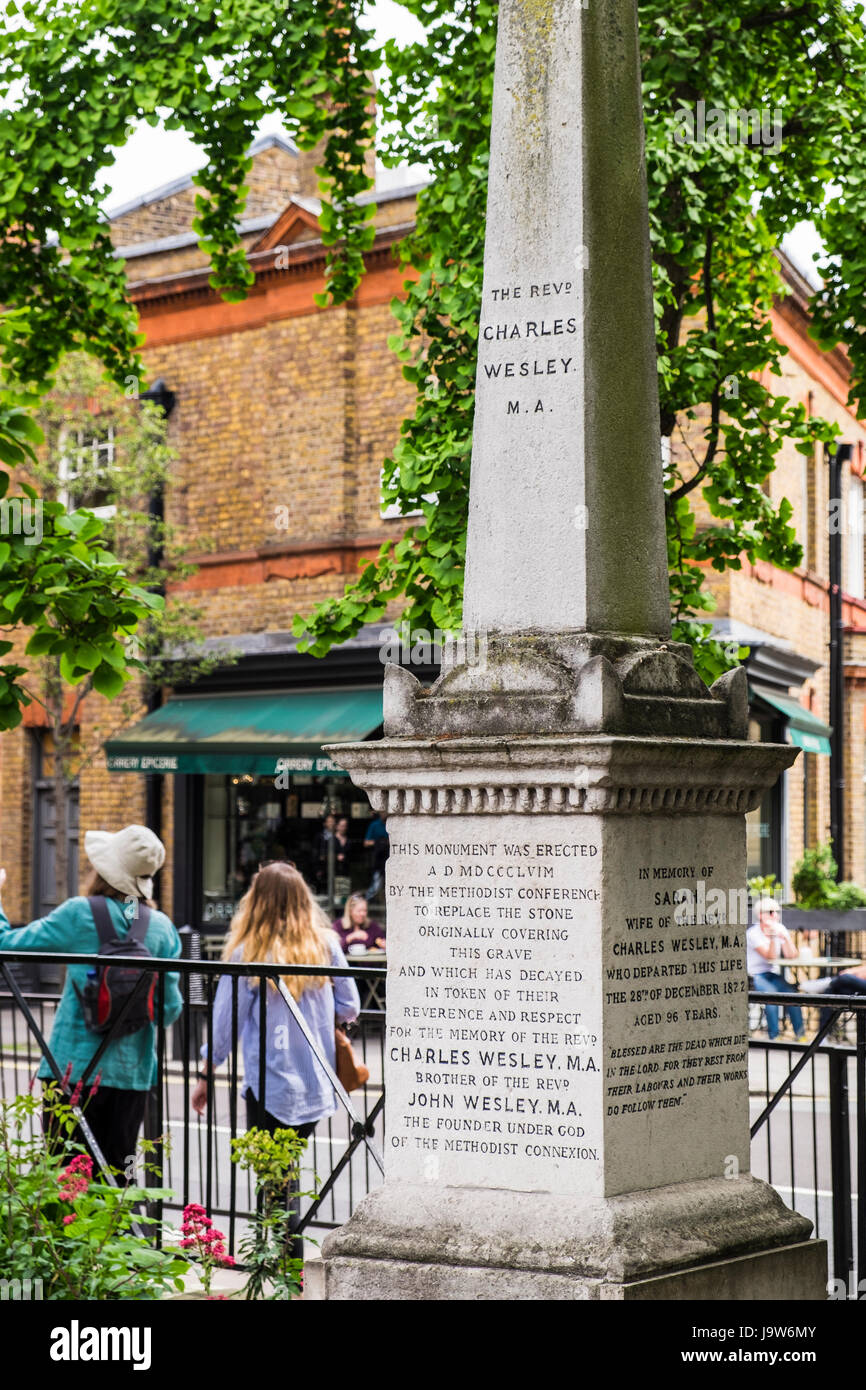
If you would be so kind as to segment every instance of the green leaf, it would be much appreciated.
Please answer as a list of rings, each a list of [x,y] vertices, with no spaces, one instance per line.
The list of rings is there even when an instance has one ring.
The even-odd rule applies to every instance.
[[[104,662],[93,671],[93,686],[98,693],[110,699],[115,697],[122,690],[124,683],[124,676],[107,662]]]

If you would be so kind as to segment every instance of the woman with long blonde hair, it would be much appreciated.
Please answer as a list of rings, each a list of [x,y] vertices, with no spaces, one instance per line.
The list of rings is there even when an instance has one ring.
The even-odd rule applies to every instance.
[[[242,977],[237,986],[237,1032],[244,1064],[243,1094],[247,1105],[247,1125],[269,1129],[290,1128],[307,1138],[319,1121],[336,1110],[336,1096],[330,1081],[273,980],[268,980],[266,992],[264,1068],[260,1078],[260,977]],[[323,911],[316,905],[300,872],[285,863],[273,863],[257,872],[233,917],[223,959],[291,966],[346,967],[346,959]],[[287,973],[282,977],[322,1055],[335,1068],[334,1018],[347,1023],[357,1017],[360,1001],[356,985],[351,978]],[[219,1067],[232,1049],[232,978],[223,975],[215,994],[211,1045],[204,1044],[201,1054],[205,1068]],[[193,1108],[201,1115],[207,1105],[207,1071],[199,1073],[199,1081],[191,1097]]]

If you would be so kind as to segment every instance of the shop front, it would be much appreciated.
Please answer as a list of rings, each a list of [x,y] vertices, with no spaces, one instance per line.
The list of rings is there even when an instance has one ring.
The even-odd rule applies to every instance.
[[[749,738],[760,742],[787,742],[803,750],[804,800],[808,799],[810,782],[816,778],[814,763],[816,758],[830,755],[832,729],[806,709],[787,692],[751,680],[750,699]],[[785,860],[786,841],[784,832],[787,824],[787,774],[783,774],[776,784],[765,793],[760,806],[746,816],[749,877],[774,874],[780,882],[787,883],[791,866]]]
[[[367,891],[373,876],[372,851],[363,844],[375,814],[366,797],[322,750],[323,744],[362,740],[382,734],[382,687],[365,687],[178,695],[104,745],[109,770],[173,779],[174,863],[174,921],[204,933],[223,936],[240,899],[260,865],[278,859],[296,864],[327,911],[340,912],[348,893]],[[370,903],[382,917],[384,902]],[[334,841],[329,832],[333,826],[341,833]]]

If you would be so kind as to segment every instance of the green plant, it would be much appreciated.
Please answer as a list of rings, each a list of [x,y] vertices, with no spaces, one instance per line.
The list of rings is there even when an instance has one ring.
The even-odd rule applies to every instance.
[[[756,898],[764,896],[775,897],[781,892],[781,886],[774,872],[766,875],[757,875],[748,879],[747,884],[750,894]]]
[[[866,907],[866,890],[851,881],[836,882],[838,867],[832,855],[832,842],[828,842],[807,850],[795,866],[792,882],[797,903],[804,909],[817,909],[845,911]]]
[[[305,149],[323,140],[323,239],[332,252],[325,283],[335,303],[352,298],[373,236],[371,203],[363,201],[374,115],[369,72],[381,72],[379,152],[386,164],[423,163],[434,177],[418,198],[416,228],[399,249],[407,277],[394,343],[416,395],[391,458],[384,462],[383,500],[424,518],[382,548],[341,597],[296,618],[295,632],[320,656],[398,603],[412,628],[452,630],[460,625],[497,11],[495,0],[403,0],[422,30],[417,40],[374,47],[365,0],[235,0],[150,0],[146,8],[125,0],[56,0],[49,6],[9,0],[14,19],[0,36],[0,214],[14,234],[0,241],[3,354],[13,384],[43,394],[62,354],[84,346],[106,365],[117,385],[139,370],[135,314],[126,297],[125,274],[99,213],[100,178],[139,121],[183,129],[205,153],[194,225],[211,263],[211,283],[228,299],[242,299],[253,278],[237,229],[246,201],[249,144],[264,113],[274,110]],[[785,350],[772,338],[771,305],[786,293],[775,250],[800,222],[813,221],[828,249],[810,308],[821,348],[845,342],[851,360],[850,401],[866,414],[863,288],[866,275],[866,146],[861,139],[866,63],[862,5],[848,0],[718,0],[711,8],[692,0],[643,0],[639,13],[660,403],[659,434],[671,443],[665,478],[674,636],[694,644],[697,668],[709,680],[742,658],[741,647],[710,640],[711,576],[759,560],[792,569],[803,561],[789,501],[764,486],[786,441],[809,457],[839,429],[768,385],[783,376]],[[780,126],[777,148],[754,140],[678,142],[681,120],[702,102],[712,111],[771,111]],[[31,403],[0,394],[0,461],[13,464],[24,456]]]
[[[836,886],[831,903],[832,908],[839,911],[848,911],[866,907],[866,891],[853,881],[843,881]]]
[[[792,884],[797,904],[805,909],[825,909],[833,906],[832,898],[836,885],[837,865],[832,853],[832,843],[827,842],[806,850],[794,869]]]
[[[638,6],[656,325],[661,438],[670,443],[664,470],[673,635],[693,645],[697,669],[708,682],[743,658],[742,648],[712,640],[708,618],[715,606],[714,575],[759,560],[790,569],[803,562],[789,500],[765,483],[786,443],[808,456],[838,433],[834,423],[816,417],[784,392],[784,348],[773,338],[773,302],[787,294],[776,252],[784,236],[800,220],[814,220],[827,246],[822,285],[810,305],[823,348],[845,341],[855,360],[850,399],[864,412],[863,256],[864,146],[851,133],[862,120],[866,48],[861,5],[835,0],[819,5],[808,0],[720,0],[710,8],[690,0],[646,0]],[[384,161],[421,160],[435,177],[419,196],[416,228],[399,249],[417,273],[394,308],[400,327],[393,344],[416,391],[415,407],[384,470],[383,501],[423,516],[370,560],[342,596],[296,618],[294,630],[317,656],[382,616],[386,603],[400,599],[412,629],[455,629],[460,623],[490,128],[490,101],[497,6],[493,0],[404,0],[425,31],[412,44],[388,44],[380,95],[385,128],[379,151]],[[775,151],[755,141],[677,140],[678,122],[704,102],[709,111],[773,110],[782,141]]]
[[[291,1129],[278,1129],[273,1134],[255,1127],[232,1140],[232,1160],[243,1170],[252,1170],[256,1180],[257,1213],[252,1234],[240,1246],[244,1262],[250,1272],[243,1294],[246,1299],[265,1298],[287,1300],[302,1290],[303,1261],[293,1257],[290,1206],[301,1194],[292,1190],[292,1185],[298,1182],[300,1157],[308,1144]]]
[[[174,1252],[159,1250],[144,1236],[135,1234],[134,1226],[154,1228],[160,1223],[136,1210],[137,1204],[172,1196],[168,1189],[113,1186],[93,1175],[93,1160],[81,1150],[72,1155],[77,1120],[57,1087],[48,1086],[41,1101],[31,1093],[0,1101],[0,1268],[6,1278],[41,1280],[44,1299],[81,1301],[156,1300],[172,1289],[181,1290],[189,1263]],[[39,1126],[39,1112],[44,1106],[51,1143],[47,1142]]]
[[[42,438],[31,411],[49,389],[61,358],[80,349],[92,353],[121,391],[143,380],[137,311],[128,298],[124,263],[117,259],[101,209],[103,175],[140,121],[181,129],[205,152],[205,165],[196,177],[195,229],[210,259],[211,282],[227,300],[243,299],[254,278],[237,231],[248,193],[249,147],[265,114],[277,111],[287,132],[305,149],[318,148],[323,240],[329,248],[324,297],[343,302],[355,292],[372,239],[374,206],[357,198],[369,188],[373,133],[372,78],[376,63],[354,3],[330,0],[231,0],[135,0],[51,0],[6,0],[0,40],[0,219],[8,234],[0,236],[0,501],[9,485],[9,469],[28,469]],[[15,534],[0,541],[0,617],[13,636],[32,628],[40,645],[26,654],[61,658],[69,685],[91,677],[95,690],[112,698],[135,668],[121,641],[162,604],[135,586],[105,547],[102,523],[92,514],[46,503],[41,544]],[[0,730],[21,723],[26,663],[17,655],[0,662]],[[0,643],[0,659],[12,652],[12,643]]]
[[[43,397],[34,417],[44,439],[38,458],[29,468],[30,481],[41,490],[42,504],[67,502],[70,488],[80,502],[89,497],[115,512],[103,521],[105,529],[100,541],[118,560],[131,582],[159,598],[159,606],[148,610],[129,642],[128,657],[134,653],[140,678],[122,687],[132,667],[122,673],[115,660],[109,685],[92,670],[80,675],[71,696],[60,638],[38,632],[27,648],[31,671],[19,681],[26,695],[43,709],[53,741],[50,763],[55,830],[54,889],[58,902],[67,896],[70,804],[82,772],[103,756],[104,742],[139,716],[142,701],[164,682],[188,684],[231,660],[226,648],[214,653],[201,646],[200,610],[175,591],[166,605],[160,596],[195,572],[174,528],[152,512],[147,500],[163,490],[177,456],[167,443],[167,420],[161,408],[106,382],[98,362],[82,353],[72,353],[60,364],[53,389]],[[99,703],[82,728],[81,705],[93,688],[112,696],[110,706]],[[92,444],[110,439],[110,450],[97,452]],[[206,537],[195,535],[196,548],[206,548]]]

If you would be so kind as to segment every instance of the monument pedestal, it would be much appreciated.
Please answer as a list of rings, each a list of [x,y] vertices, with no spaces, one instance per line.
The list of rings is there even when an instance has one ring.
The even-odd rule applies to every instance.
[[[470,1188],[439,1188],[391,1181],[363,1201],[347,1225],[325,1238],[322,1260],[309,1265],[305,1298],[343,1300],[659,1301],[663,1300],[816,1301],[826,1297],[826,1243],[809,1240],[810,1222],[786,1208],[773,1189],[750,1177],[729,1180],[719,1178],[593,1200]]]
[[[745,941],[749,902],[744,884],[745,816],[797,750],[742,742],[578,736],[388,741],[331,750],[388,820],[389,977],[386,1040],[386,1181],[323,1246],[319,1291],[327,1298],[817,1299],[826,1295],[825,1243],[808,1240],[812,1225],[749,1175]]]

